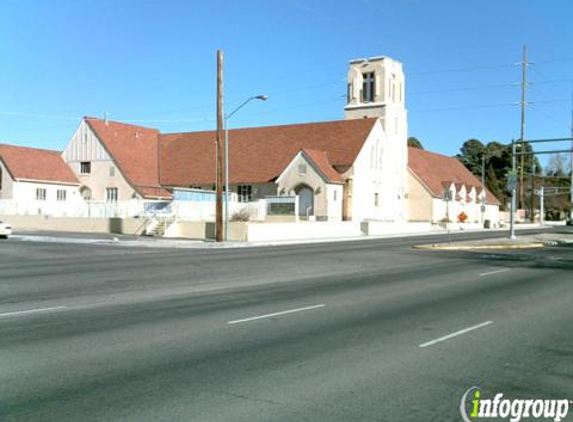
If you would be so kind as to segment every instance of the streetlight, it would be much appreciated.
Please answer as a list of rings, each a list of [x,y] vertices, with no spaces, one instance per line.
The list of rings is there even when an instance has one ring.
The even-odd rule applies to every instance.
[[[225,241],[228,241],[229,237],[229,169],[229,152],[228,129],[228,120],[238,111],[248,103],[253,100],[267,101],[268,97],[267,95],[256,95],[258,96],[253,96],[247,99],[230,113],[224,115],[225,137]]]

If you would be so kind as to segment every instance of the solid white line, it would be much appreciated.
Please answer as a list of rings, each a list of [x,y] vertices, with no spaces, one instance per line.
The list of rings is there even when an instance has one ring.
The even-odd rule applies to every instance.
[[[315,309],[325,307],[325,303],[316,305],[300,308],[283,311],[269,314],[251,317],[232,321],[228,321],[228,324],[235,324],[239,323],[252,321],[261,319],[293,313],[298,312]]]
[[[482,323],[475,326],[464,329],[448,335],[419,345],[420,348],[424,348],[435,344],[441,342],[445,341],[458,336],[462,335],[471,331],[485,327],[493,323],[493,321],[488,321],[483,323]]]
[[[503,269],[487,272],[479,274],[480,277],[499,273],[505,272],[510,270],[510,268],[503,268]]]
[[[0,313],[0,317],[4,317],[18,315],[37,313],[42,312],[46,312],[64,309],[68,307],[66,306],[58,306],[56,307],[35,309],[18,311],[4,313]]]

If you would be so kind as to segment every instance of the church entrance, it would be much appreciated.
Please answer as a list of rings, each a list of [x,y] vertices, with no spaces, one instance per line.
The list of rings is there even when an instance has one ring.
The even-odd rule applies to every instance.
[[[307,216],[314,215],[314,193],[313,189],[306,185],[300,185],[295,189],[295,193],[299,196],[299,216],[306,218]]]

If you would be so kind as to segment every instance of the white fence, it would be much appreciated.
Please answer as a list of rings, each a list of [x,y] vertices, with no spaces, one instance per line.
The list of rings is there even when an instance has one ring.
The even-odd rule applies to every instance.
[[[120,201],[111,203],[96,201],[61,202],[57,201],[31,201],[27,202],[11,200],[0,200],[0,215],[43,215],[55,217],[108,218],[157,217],[163,216],[185,221],[215,221],[215,202],[207,201],[175,201],[171,202],[139,200]],[[234,201],[229,201],[229,209],[230,219],[247,219],[253,221],[264,221],[266,214],[266,200],[260,200],[255,202],[245,203]]]

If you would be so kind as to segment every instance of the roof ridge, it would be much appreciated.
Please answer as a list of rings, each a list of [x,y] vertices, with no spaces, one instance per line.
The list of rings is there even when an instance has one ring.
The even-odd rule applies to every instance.
[[[4,143],[0,143],[0,147],[17,148],[32,150],[41,151],[47,153],[51,153],[61,155],[62,151],[50,149],[41,148],[19,145]]]
[[[127,126],[142,129],[154,131],[160,133],[159,129],[147,126],[138,125],[131,123],[122,122],[108,119],[107,122],[110,123],[118,125]],[[90,120],[94,120],[105,123],[105,119],[103,119],[95,117],[88,116],[84,116],[84,120],[88,121]]]
[[[324,121],[314,122],[291,123],[285,124],[274,125],[260,126],[252,126],[230,129],[229,130],[230,132],[235,131],[259,129],[274,129],[287,127],[291,128],[297,126],[301,127],[308,126],[315,126],[332,124],[341,123],[354,123],[358,122],[369,121],[373,122],[379,118],[374,117],[369,118],[359,119],[341,119]],[[212,133],[216,132],[216,128],[212,130],[191,131],[185,132],[175,132],[161,133],[162,136],[169,135],[199,134],[202,133]]]

